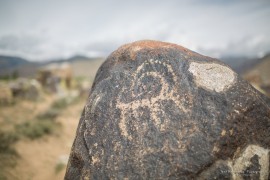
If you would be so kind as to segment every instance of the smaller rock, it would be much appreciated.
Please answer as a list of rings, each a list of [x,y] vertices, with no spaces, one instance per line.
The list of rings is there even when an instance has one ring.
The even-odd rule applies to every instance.
[[[44,88],[50,92],[57,93],[60,91],[61,91],[61,83],[63,80],[65,88],[69,89],[71,87],[72,71],[70,64],[66,63],[59,64],[55,63],[53,63],[39,69],[38,78],[38,79]]]
[[[30,100],[37,100],[40,98],[41,92],[41,87],[40,83],[36,80],[33,79],[31,80],[23,78],[19,78],[19,79],[14,82],[13,81],[10,85],[10,88],[14,97],[17,98],[25,99]]]

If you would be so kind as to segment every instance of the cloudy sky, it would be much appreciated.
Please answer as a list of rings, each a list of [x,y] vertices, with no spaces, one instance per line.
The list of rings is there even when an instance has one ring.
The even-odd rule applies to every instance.
[[[90,56],[106,56],[122,44],[143,39],[151,39],[165,41],[179,44],[202,54],[215,57],[228,56],[261,56],[270,51],[270,0],[170,0],[166,1],[162,0],[138,0],[134,1],[128,0],[12,0],[0,0],[0,54],[21,56],[28,59],[38,61],[49,59],[71,56],[75,54],[84,54]]]

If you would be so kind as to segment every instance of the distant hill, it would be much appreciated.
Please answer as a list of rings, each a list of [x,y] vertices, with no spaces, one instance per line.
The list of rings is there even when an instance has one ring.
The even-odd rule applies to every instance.
[[[247,67],[243,73],[247,73],[248,72],[256,69],[260,71],[268,74],[269,76],[270,74],[270,53],[261,58],[257,59],[257,61],[254,61],[252,65],[248,68]]]
[[[65,60],[69,62],[80,61],[85,61],[97,59],[98,58],[90,58],[86,56],[80,55],[76,55],[71,57]]]
[[[238,57],[226,56],[228,57],[221,57],[220,59],[227,64],[235,71],[240,74],[248,70],[249,69],[254,66],[254,64],[258,63],[258,58],[249,58],[244,56]]]
[[[7,56],[0,56],[0,78],[13,76],[13,74],[17,74],[20,77],[34,77],[40,67],[53,63],[61,63],[65,62],[73,64],[78,62],[81,65],[75,65],[75,67],[88,68],[81,66],[82,62],[97,61],[95,60],[101,59],[105,59],[103,58],[90,58],[86,56],[80,55],[76,55],[66,59],[57,59],[40,62],[37,62],[29,61],[25,59],[19,57]],[[76,69],[76,73],[80,71]],[[86,67],[88,64],[89,63],[85,63]],[[84,72],[81,73],[84,74]]]
[[[52,63],[56,63],[69,62],[69,63],[79,61],[86,61],[99,59],[99,57],[96,57],[92,58],[82,55],[75,55],[69,58],[63,59],[55,59],[47,61],[46,60],[46,64]]]
[[[55,63],[63,63],[65,62],[70,63],[71,66],[73,71],[73,75],[75,76],[86,77],[90,79],[91,80],[93,80],[100,65],[104,62],[105,58],[99,57],[94,58],[90,58],[86,56],[80,55],[76,55],[66,59],[51,60],[46,64]]]
[[[270,96],[270,53],[262,58],[258,59],[254,64],[243,72],[243,77],[249,81],[252,85],[258,89],[263,91],[265,94]]]
[[[23,58],[10,56],[0,56],[0,77],[9,76],[15,73],[22,77],[34,77],[40,67],[53,63],[61,63],[66,62],[70,63],[74,68],[75,74],[82,75],[88,75],[87,69],[89,68],[89,61],[91,65],[95,64],[99,65],[99,60],[104,62],[104,58],[90,58],[86,56],[82,55],[76,55],[69,58],[63,59],[56,59],[40,62],[34,62],[27,60]],[[258,59],[254,58],[253,59],[245,57],[222,57],[221,60],[226,63],[230,66],[237,72],[241,74],[245,74],[245,78],[247,76],[248,72],[253,71],[248,74],[254,74],[254,71],[251,69],[260,69],[259,71],[264,73],[263,77],[270,77],[269,74],[265,75],[268,71],[270,74],[270,68],[266,65],[270,56],[270,54],[262,58]]]
[[[16,73],[16,76],[21,76],[25,77],[30,76],[34,73],[35,73],[35,69],[38,65],[38,63],[28,61],[28,60],[19,57],[7,56],[0,56],[0,77],[10,77],[15,75]]]
[[[13,68],[23,65],[31,63],[29,61],[19,57],[7,56],[1,56],[0,54],[0,70],[6,69]]]
[[[83,61],[85,60],[79,61],[75,61],[71,62],[71,66],[73,70],[73,74],[76,76],[78,76],[90,78],[90,80],[94,80],[94,78],[98,69],[103,62],[104,62],[105,58],[96,58],[98,59],[93,59],[89,61]]]

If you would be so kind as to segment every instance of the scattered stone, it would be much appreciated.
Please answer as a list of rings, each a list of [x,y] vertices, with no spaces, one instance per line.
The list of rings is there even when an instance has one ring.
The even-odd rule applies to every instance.
[[[58,63],[53,63],[39,69],[38,78],[38,79],[44,88],[50,92],[59,93],[57,92],[61,91],[61,82],[65,82],[62,84],[64,84],[65,88],[69,89],[71,87],[72,73],[72,69],[70,64],[68,63],[64,63],[56,64]]]
[[[10,84],[10,88],[14,97],[17,98],[25,99],[30,100],[37,100],[40,98],[41,92],[41,87],[40,83],[36,80],[34,79],[30,79],[20,78]]]
[[[228,66],[216,59],[206,57],[174,44],[152,41],[141,41],[122,46],[110,55],[98,71],[87,102],[81,117],[70,156],[65,179],[202,179],[269,179],[270,118],[270,101],[239,76]]]

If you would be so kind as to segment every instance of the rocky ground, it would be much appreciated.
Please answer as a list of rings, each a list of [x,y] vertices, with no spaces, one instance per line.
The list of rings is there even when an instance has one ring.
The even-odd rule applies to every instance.
[[[41,121],[34,119],[40,114],[42,114],[50,109],[53,102],[56,102],[55,97],[51,96],[47,96],[46,98],[35,103],[27,101],[21,102],[13,106],[6,107],[0,109],[1,117],[0,119],[1,129],[5,129],[5,133],[12,132],[18,139],[11,147],[16,153],[15,157],[11,157],[5,161],[14,161],[10,167],[9,163],[3,164],[3,160],[1,165],[6,167],[2,170],[2,178],[13,179],[63,179],[66,166],[70,150],[75,134],[76,129],[81,112],[85,102],[82,97],[80,98],[66,107],[62,109],[54,120],[55,124],[60,124],[59,128],[55,129],[52,133],[39,135],[39,130],[33,131],[31,136],[25,136],[17,131],[17,127],[20,125],[30,121]],[[4,158],[2,155],[0,158]]]
[[[59,94],[48,93],[42,88],[38,99],[32,100],[20,98],[11,99],[5,94],[7,102],[0,102],[0,180],[5,179],[34,180],[63,179],[64,177],[66,166],[80,116],[84,106],[92,82],[98,68],[104,60],[98,60],[94,61],[79,61],[71,64],[74,76],[72,81],[73,85],[71,92]],[[2,80],[2,86],[5,87],[6,82]],[[0,89],[2,94],[2,89]],[[2,103],[7,103],[6,105]]]
[[[76,129],[81,112],[84,103],[83,99],[77,103],[66,108],[56,120],[58,122],[62,124],[62,130],[50,136],[47,136],[41,139],[34,141],[25,140],[18,143],[15,146],[18,152],[21,157],[18,162],[13,175],[19,179],[42,179],[46,180],[51,179],[63,179],[65,171],[66,163],[67,163],[70,150],[75,134]]]
[[[15,143],[11,144],[11,148],[18,154],[13,156],[7,156],[8,160],[13,162],[12,165],[7,164],[5,168],[1,170],[3,180],[4,179],[33,179],[37,180],[58,179],[63,179],[70,150],[75,134],[76,129],[81,112],[85,102],[82,97],[75,101],[63,109],[59,110],[58,114],[54,121],[54,123],[60,126],[51,133],[47,134],[46,133],[39,137],[38,132],[29,137],[18,133],[16,127],[28,121],[41,121],[34,119],[39,115],[49,110],[55,101],[55,97],[49,96],[38,102],[23,102],[13,106],[2,108],[0,111],[1,115],[0,120],[2,127],[1,129],[5,129],[5,132],[13,132],[18,138]],[[10,114],[15,114],[11,118]],[[5,167],[5,164],[1,165]]]

